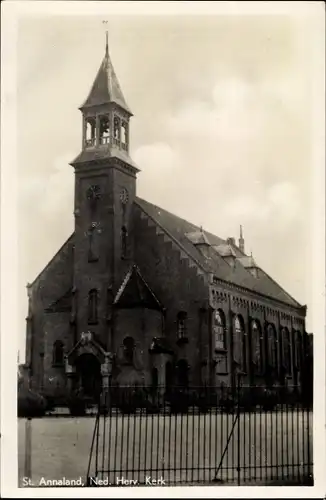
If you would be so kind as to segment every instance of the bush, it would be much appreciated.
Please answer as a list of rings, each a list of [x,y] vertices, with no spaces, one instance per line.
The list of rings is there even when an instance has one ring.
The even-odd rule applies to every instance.
[[[37,393],[29,389],[24,388],[20,386],[18,393],[18,408],[17,406],[18,413],[18,417],[26,418],[33,417],[40,417],[44,416],[47,408],[47,403],[44,397]]]

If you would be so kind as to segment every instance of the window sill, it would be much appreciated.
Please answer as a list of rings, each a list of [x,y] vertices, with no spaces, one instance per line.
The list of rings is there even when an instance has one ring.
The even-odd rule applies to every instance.
[[[214,351],[215,353],[220,354],[227,354],[227,349],[225,348],[215,348]]]

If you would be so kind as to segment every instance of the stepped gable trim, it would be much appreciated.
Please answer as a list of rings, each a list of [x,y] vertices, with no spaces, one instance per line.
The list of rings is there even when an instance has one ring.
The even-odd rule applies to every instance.
[[[261,297],[269,301],[287,308],[297,312],[297,314],[299,310],[301,316],[304,306],[299,303],[294,299],[281,287],[280,288],[293,300],[298,304],[297,306],[289,304],[285,302],[264,294],[260,292],[247,288],[243,286],[237,285],[217,277],[214,273],[208,271],[191,255],[189,253],[178,240],[169,233],[163,225],[159,222],[145,210],[136,198],[134,202],[141,211],[159,227],[200,269],[207,275],[213,275],[214,282],[210,285],[219,284],[232,292],[234,290],[239,292],[243,292],[250,296],[257,298],[257,297]],[[272,281],[278,286],[280,286],[273,279]],[[262,270],[268,277],[270,276]]]
[[[178,240],[163,226],[153,217],[138,203],[137,199],[135,199],[134,202],[140,209],[141,211],[145,213],[147,217],[153,221],[182,251],[199,267],[201,271],[202,271],[207,275],[209,274],[207,270],[192,256],[189,253],[180,242],[179,240]]]
[[[72,243],[74,235],[74,231],[70,236],[65,242],[54,255],[46,265],[43,269],[36,277],[33,281],[33,282],[28,284],[28,287],[32,287],[35,286],[36,282],[40,279],[42,275],[50,266],[67,244],[68,247],[69,243]]]

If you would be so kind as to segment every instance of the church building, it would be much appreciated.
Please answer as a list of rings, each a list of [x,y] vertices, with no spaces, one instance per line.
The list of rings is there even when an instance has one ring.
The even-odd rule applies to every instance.
[[[246,253],[242,227],[238,241],[232,237],[223,239],[137,196],[136,192],[137,176],[142,174],[130,156],[129,133],[132,113],[126,102],[113,67],[106,42],[105,54],[88,96],[80,108],[82,121],[82,150],[71,164],[75,178],[74,213],[74,231],[32,283],[27,285],[29,301],[26,342],[26,365],[31,388],[59,398],[67,396],[80,387],[89,397],[97,394],[110,384],[122,386],[139,385],[168,388],[174,385],[185,387],[233,385],[239,378],[244,385],[301,384],[305,345],[305,326],[306,306],[302,306],[283,289]]]

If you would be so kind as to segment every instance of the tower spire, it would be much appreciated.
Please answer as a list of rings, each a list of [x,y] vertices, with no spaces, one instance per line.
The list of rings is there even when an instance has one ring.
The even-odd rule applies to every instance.
[[[244,246],[245,244],[243,236],[243,229],[241,224],[240,226],[240,233],[239,244],[239,248],[242,253],[245,253],[245,248]]]

